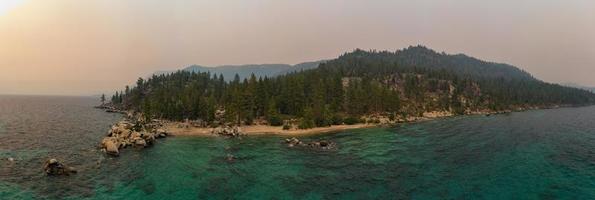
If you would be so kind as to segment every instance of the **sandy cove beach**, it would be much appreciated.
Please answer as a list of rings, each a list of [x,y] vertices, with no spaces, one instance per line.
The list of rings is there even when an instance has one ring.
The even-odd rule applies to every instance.
[[[265,135],[269,134],[274,135],[284,135],[288,136],[295,135],[305,135],[316,134],[340,131],[352,129],[367,128],[379,126],[381,124],[356,124],[352,125],[336,125],[328,127],[320,127],[308,129],[283,130],[281,126],[253,125],[240,127],[242,133],[246,135]],[[213,128],[191,127],[182,127],[178,126],[182,123],[167,123],[164,128],[170,135],[177,136],[218,136],[212,133]]]
[[[362,123],[351,125],[335,125],[327,127],[319,127],[308,129],[301,129],[283,130],[283,126],[253,125],[248,125],[239,127],[242,133],[249,136],[252,135],[273,135],[294,136],[318,134],[348,130],[353,129],[367,128],[390,125],[401,123],[411,123],[453,116],[452,113],[446,112],[425,112],[422,117],[411,117],[398,122],[390,122],[385,118],[380,120],[382,123]],[[177,136],[218,136],[212,133],[213,128],[198,127],[194,127],[182,122],[169,122],[164,124],[164,128],[170,135]],[[485,113],[476,113],[480,115]]]

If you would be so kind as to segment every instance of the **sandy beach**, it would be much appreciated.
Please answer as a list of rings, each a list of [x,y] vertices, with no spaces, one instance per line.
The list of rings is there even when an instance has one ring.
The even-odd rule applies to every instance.
[[[327,127],[319,127],[308,129],[301,129],[283,130],[282,126],[252,125],[241,126],[240,129],[242,133],[249,136],[254,135],[265,135],[269,134],[272,135],[297,136],[319,134],[354,129],[367,128],[390,125],[398,123],[411,123],[453,116],[452,113],[446,112],[425,112],[422,117],[410,117],[397,122],[390,122],[385,118],[380,119],[381,123],[362,123],[351,125],[335,125]],[[177,136],[218,136],[212,133],[213,128],[198,127],[194,127],[182,122],[169,122],[164,124],[164,128],[170,135]]]
[[[287,136],[300,135],[306,135],[326,133],[346,130],[353,129],[366,128],[375,127],[383,124],[355,124],[353,125],[336,125],[328,127],[320,127],[308,129],[283,130],[281,126],[254,125],[248,126],[241,126],[240,128],[242,133],[246,135],[265,135],[269,134],[274,135],[283,135]],[[165,129],[170,135],[177,136],[218,136],[211,133],[214,128],[190,127],[179,127],[180,123],[174,123],[169,123],[165,125]]]

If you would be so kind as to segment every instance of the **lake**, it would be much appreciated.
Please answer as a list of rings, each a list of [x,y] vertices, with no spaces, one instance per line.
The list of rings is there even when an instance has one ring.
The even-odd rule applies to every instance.
[[[152,147],[140,150],[131,148],[124,149],[119,157],[115,158],[104,155],[97,147],[111,125],[121,119],[122,115],[107,113],[93,108],[98,102],[97,98],[81,97],[17,96],[0,96],[0,199],[595,199],[595,107],[567,108],[529,111],[504,115],[458,117],[378,128],[362,129],[302,137],[302,141],[329,140],[337,143],[336,150],[317,150],[287,147],[279,136],[256,136],[237,139],[189,137],[171,137],[160,140]],[[46,177],[42,170],[43,161],[54,157],[78,169],[78,174],[60,177]],[[236,158],[231,161],[226,158],[231,155]]]

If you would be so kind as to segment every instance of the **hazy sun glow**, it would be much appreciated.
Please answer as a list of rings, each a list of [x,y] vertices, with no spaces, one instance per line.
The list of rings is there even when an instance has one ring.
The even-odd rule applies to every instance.
[[[24,2],[24,0],[3,0],[1,1],[0,2],[0,16],[4,15],[7,12],[16,7],[20,4]]]

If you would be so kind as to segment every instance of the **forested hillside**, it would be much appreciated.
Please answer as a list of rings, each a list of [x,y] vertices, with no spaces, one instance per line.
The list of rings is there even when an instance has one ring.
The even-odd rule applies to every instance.
[[[123,109],[143,112],[147,117],[177,120],[189,119],[200,120],[208,124],[215,120],[215,111],[223,108],[226,112],[226,119],[231,123],[251,124],[256,119],[266,120],[273,125],[283,125],[283,120],[294,119],[301,128],[347,123],[351,123],[363,116],[375,115],[388,117],[392,120],[409,116],[420,116],[425,112],[436,111],[460,114],[564,105],[585,105],[595,103],[595,94],[583,90],[547,83],[534,78],[529,74],[513,66],[482,61],[463,55],[450,55],[436,52],[421,46],[416,46],[394,52],[381,52],[356,50],[321,64],[318,68],[272,77],[258,77],[254,75],[242,80],[237,74],[232,81],[226,81],[221,74],[181,71],[169,74],[155,75],[147,80],[139,79],[135,87],[126,89],[113,96],[112,101],[113,106]]]

